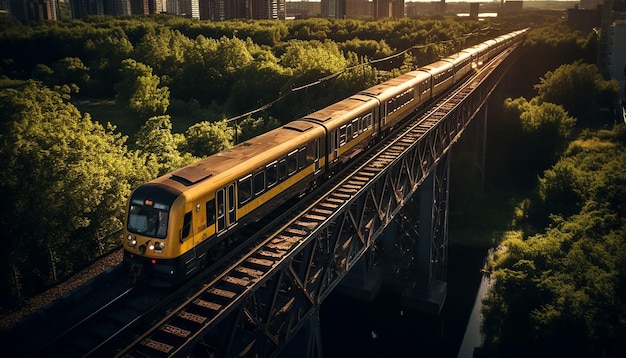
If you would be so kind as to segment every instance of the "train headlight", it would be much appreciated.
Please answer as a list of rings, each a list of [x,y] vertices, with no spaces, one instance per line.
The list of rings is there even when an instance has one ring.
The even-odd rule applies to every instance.
[[[129,245],[133,246],[134,247],[137,243],[137,241],[130,233],[127,237],[127,238]]]
[[[157,248],[161,249],[162,251],[165,247],[165,242],[158,242],[157,244]]]
[[[149,247],[149,249],[153,251],[155,248],[154,244],[150,244]]]

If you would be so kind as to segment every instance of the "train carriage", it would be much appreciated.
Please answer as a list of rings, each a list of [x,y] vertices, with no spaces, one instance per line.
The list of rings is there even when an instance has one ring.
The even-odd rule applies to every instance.
[[[416,108],[420,102],[420,85],[425,80],[424,76],[418,75],[413,72],[410,72],[393,79],[391,79],[362,91],[358,94],[375,98],[380,102],[379,115],[380,127],[387,131],[394,127],[399,121],[403,119]]]
[[[448,61],[441,60],[429,65],[421,67],[417,70],[423,71],[431,75],[431,96],[434,97],[438,96],[444,92],[453,84],[454,78],[454,68],[452,63]]]
[[[183,278],[205,263],[207,255],[222,253],[229,241],[223,241],[237,229],[266,215],[289,198],[306,191],[323,172],[325,164],[324,149],[326,145],[324,128],[314,123],[303,121],[294,121],[282,127],[256,137],[236,146],[154,180],[136,189],[130,196],[124,246],[124,261],[131,265],[141,265],[173,282]]]
[[[473,66],[473,57],[471,53],[465,51],[461,51],[453,55],[446,57],[441,60],[446,61],[451,63],[454,69],[453,74],[453,82],[456,82],[463,78],[472,70]]]
[[[482,64],[488,60],[488,52],[489,46],[484,42],[477,45],[468,48],[461,51],[468,53],[472,56],[473,67],[478,67],[482,66]]]
[[[325,128],[327,137],[325,151],[327,155],[326,162],[329,166],[325,169],[329,174],[359,153],[379,134],[379,114],[377,109],[380,103],[374,98],[357,94],[306,116],[301,120],[312,122]]]

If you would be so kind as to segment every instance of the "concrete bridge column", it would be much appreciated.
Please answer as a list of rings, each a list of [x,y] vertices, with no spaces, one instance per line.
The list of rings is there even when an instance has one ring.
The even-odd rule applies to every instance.
[[[413,230],[409,227],[409,231],[416,231],[416,250],[414,254],[415,276],[414,284],[405,287],[401,292],[403,303],[409,307],[421,311],[438,315],[444,303],[447,293],[447,283],[435,277],[434,262],[439,259],[433,256],[433,246],[436,240],[434,236],[443,231],[436,226],[440,224],[436,216],[441,214],[442,210],[436,206],[444,204],[438,198],[436,181],[443,178],[437,178],[438,170],[434,170],[424,181],[415,195],[415,200],[404,206],[403,211],[409,213],[418,213],[413,221],[417,220],[417,229]],[[447,165],[448,160],[444,160],[437,165]],[[443,211],[447,216],[447,207]],[[447,169],[442,172],[447,173]]]

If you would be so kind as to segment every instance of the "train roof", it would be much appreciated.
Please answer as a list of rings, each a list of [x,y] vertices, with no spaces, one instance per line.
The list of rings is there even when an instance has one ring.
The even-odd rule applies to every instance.
[[[281,127],[255,137],[235,146],[212,155],[155,179],[150,183],[159,183],[176,188],[181,191],[185,191],[194,185],[209,178],[216,178],[232,170],[243,172],[251,172],[260,167],[287,154],[304,143],[317,133],[318,135],[322,133],[323,129],[314,123],[296,120]],[[319,127],[319,131],[313,130]]]
[[[312,113],[303,118],[305,120],[319,123],[329,128],[333,128],[340,124],[345,124],[345,117],[356,117],[370,110],[379,103],[377,100],[371,97],[357,94]]]
[[[410,73],[407,73],[395,78],[394,78],[373,86],[367,89],[360,91],[359,94],[370,96],[379,96],[391,88],[393,89],[399,87],[409,87],[409,82],[415,80],[416,76]]]
[[[423,66],[418,69],[424,71],[428,72],[432,74],[436,74],[446,70],[449,69],[453,68],[453,66],[451,62],[443,60],[441,60],[437,61],[428,65]]]

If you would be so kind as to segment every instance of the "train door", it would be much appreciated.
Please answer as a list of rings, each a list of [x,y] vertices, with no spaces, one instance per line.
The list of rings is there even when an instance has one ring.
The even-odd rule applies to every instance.
[[[387,100],[389,101],[384,101],[382,105],[380,107],[380,128],[381,132],[383,131],[386,126],[386,119],[388,113],[388,108],[391,101],[392,100]]]
[[[319,172],[320,168],[320,139],[316,138],[314,142],[314,171],[316,175]]]
[[[220,233],[225,230],[226,226],[226,217],[225,213],[226,203],[226,196],[225,189],[221,188],[216,193],[217,206],[216,204],[217,214],[217,228],[215,232]]]
[[[338,155],[338,138],[339,132],[336,128],[330,132],[329,145],[330,148],[329,153],[328,164],[332,163],[337,157]]]
[[[235,186],[233,182],[227,186],[218,190],[216,193],[216,199],[217,203],[216,207],[217,211],[217,234],[221,233],[236,223],[236,214],[235,191]]]
[[[236,204],[235,189],[235,185],[236,184],[232,183],[228,185],[227,192],[227,208],[229,217],[228,224],[228,228],[236,223]]]

